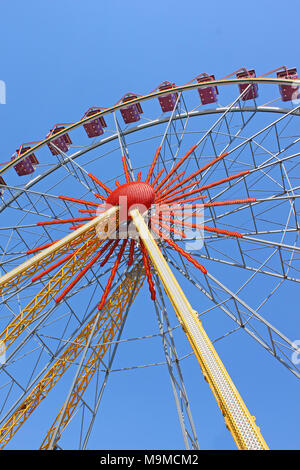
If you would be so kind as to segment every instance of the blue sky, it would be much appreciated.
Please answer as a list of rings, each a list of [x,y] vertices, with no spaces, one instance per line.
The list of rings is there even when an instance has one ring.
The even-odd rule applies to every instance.
[[[256,69],[258,75],[281,65],[300,67],[298,56],[298,30],[293,21],[299,10],[299,1],[291,0],[288,5],[289,17],[283,17],[283,4],[277,1],[263,0],[248,3],[232,0],[225,2],[200,2],[196,0],[143,2],[135,0],[122,1],[72,0],[0,0],[0,65],[0,79],[5,81],[7,90],[6,105],[0,105],[1,136],[0,149],[0,161],[7,161],[20,143],[43,138],[55,122],[71,122],[80,118],[89,106],[110,106],[128,91],[144,94],[150,91],[163,81],[168,80],[183,84],[202,72],[214,73],[216,77],[221,77],[243,66]],[[92,444],[95,448],[179,448],[183,445],[167,374],[155,374],[146,370],[141,372],[131,371],[117,382],[113,376],[103,402],[102,416],[96,426]],[[259,416],[259,423],[271,448],[299,448],[299,413],[297,380],[249,339],[241,334],[238,338],[220,343],[219,353],[230,365],[230,371],[239,384],[242,395],[252,411]],[[231,438],[223,425],[223,420],[201,376],[197,364],[192,359],[186,367],[186,375],[193,375],[193,387],[189,388],[201,448],[234,448]],[[44,414],[36,412],[31,425],[26,425],[28,437],[16,438],[9,448],[29,447],[39,441]],[[138,312],[144,309],[141,298],[129,322],[139,321]],[[147,319],[140,331],[147,333],[152,324],[153,319]],[[237,351],[244,351],[243,360],[237,360]],[[282,303],[288,301],[288,293]]]

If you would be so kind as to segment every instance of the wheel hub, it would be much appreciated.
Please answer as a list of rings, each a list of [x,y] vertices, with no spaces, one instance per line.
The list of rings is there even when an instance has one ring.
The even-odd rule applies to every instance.
[[[150,184],[143,182],[137,181],[139,182],[133,182],[127,183],[118,187],[108,196],[107,200],[107,204],[114,206],[120,205],[120,212],[129,219],[129,210],[132,210],[134,208],[138,208],[144,212],[149,209],[154,202],[155,198],[155,192],[153,188]]]

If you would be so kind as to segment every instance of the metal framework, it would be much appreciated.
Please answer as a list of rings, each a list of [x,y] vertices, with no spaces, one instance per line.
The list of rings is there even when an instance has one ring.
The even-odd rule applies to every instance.
[[[81,413],[79,448],[87,447],[108,378],[113,371],[113,361],[119,344],[133,339],[121,337],[129,308],[146,278],[156,315],[165,358],[185,447],[199,449],[199,444],[184,381],[183,358],[178,354],[160,283],[171,302],[195,356],[225,418],[225,422],[239,449],[268,447],[216,352],[213,343],[242,330],[299,379],[300,369],[291,356],[300,352],[289,336],[292,332],[290,326],[271,319],[274,299],[286,285],[299,283],[298,232],[300,134],[297,130],[300,106],[297,100],[282,106],[273,105],[279,98],[274,93],[249,101],[248,93],[256,84],[263,93],[277,86],[300,86],[299,79],[252,78],[212,80],[171,88],[176,97],[171,114],[156,114],[153,103],[167,93],[163,90],[132,98],[127,105],[143,105],[144,114],[137,124],[123,126],[116,113],[125,105],[120,102],[70,125],[32,146],[14,160],[0,167],[0,176],[5,178],[5,185],[0,186],[1,197],[0,212],[6,215],[0,228],[0,261],[3,275],[0,279],[1,333],[7,355],[6,362],[1,365],[0,390],[2,401],[0,424],[0,443],[5,446],[67,370],[74,369],[71,383],[64,382],[68,393],[42,444],[41,449],[63,448],[64,439]],[[117,187],[124,181],[128,183],[146,180],[153,186],[157,194],[155,204],[166,203],[195,206],[183,215],[156,214],[152,219],[158,243],[152,237],[142,217],[136,211],[131,214],[139,232],[135,242],[116,240],[109,231],[99,238],[99,233],[117,212],[117,207],[107,212],[100,207],[111,192],[110,187],[114,180]],[[106,134],[89,142],[72,144],[67,152],[58,148],[57,139],[101,117],[108,121]],[[43,160],[40,174],[27,178],[24,184],[18,184],[12,174],[16,165],[35,153],[47,148],[49,143],[57,154]],[[219,97],[228,103],[203,109],[192,99],[196,91],[218,86],[222,91]],[[217,312],[222,312],[228,321],[224,329],[218,328],[212,342],[207,336],[200,320],[208,321]],[[188,285],[200,294],[196,314],[183,292]],[[195,240],[193,230],[201,228],[205,234],[205,243]],[[181,288],[167,264],[175,269],[183,283]],[[160,364],[133,364],[132,368],[154,366]],[[246,84],[245,88],[237,94],[230,90]],[[28,373],[22,365],[29,360],[32,365]],[[205,197],[200,203],[194,200],[199,194]],[[151,165],[145,155],[155,155]],[[197,218],[203,209],[204,215],[200,222]],[[104,172],[99,180],[99,164]]]
[[[181,325],[184,330],[198,360],[205,378],[210,386],[213,393],[224,416],[226,425],[229,429],[239,449],[244,450],[260,450],[268,448],[260,432],[228,374],[217,353],[207,335],[197,315],[197,313],[191,306],[167,264],[162,254],[138,210],[134,210],[131,214],[140,236],[145,246],[157,273],[172,304]]]

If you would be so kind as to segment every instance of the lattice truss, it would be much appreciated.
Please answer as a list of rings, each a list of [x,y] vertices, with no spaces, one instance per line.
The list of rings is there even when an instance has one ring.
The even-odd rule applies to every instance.
[[[295,293],[299,282],[299,171],[300,137],[298,127],[300,105],[296,101],[281,106],[273,87],[262,84],[260,98],[244,101],[245,92],[236,95],[232,87],[224,87],[218,106],[200,107],[189,91],[178,91],[172,113],[158,114],[153,100],[149,100],[139,123],[123,126],[116,107],[106,116],[107,126],[104,134],[88,142],[78,127],[72,134],[72,145],[63,152],[52,138],[52,155],[47,146],[40,147],[36,174],[17,180],[12,168],[5,175],[5,189],[1,195],[0,259],[3,278],[48,248],[50,252],[29,268],[25,267],[1,286],[1,339],[7,345],[6,362],[1,367],[1,445],[5,445],[37,407],[45,407],[47,395],[55,385],[62,390],[61,406],[53,414],[41,448],[59,448],[62,432],[78,427],[78,447],[86,448],[119,342],[142,341],[141,337],[121,337],[129,309],[144,281],[153,303],[157,326],[144,340],[154,337],[162,339],[164,357],[147,364],[138,361],[125,369],[163,364],[168,370],[186,448],[198,448],[198,442],[180,364],[194,353],[187,342],[182,355],[177,352],[173,335],[180,328],[177,317],[169,319],[164,300],[165,294],[142,241],[138,238],[127,240],[99,239],[94,220],[107,209],[105,205],[114,189],[126,183],[144,181],[152,185],[157,194],[148,213],[161,252],[186,292],[192,291],[199,317],[210,326],[216,313],[224,318],[215,326],[213,342],[236,334],[249,335],[270,354],[296,376],[300,377],[299,367],[292,359],[292,353],[298,351],[292,340],[298,320],[295,313],[287,322],[276,306],[282,292]],[[158,204],[173,204],[173,213],[154,212]],[[70,239],[54,251],[55,242],[66,238]]]

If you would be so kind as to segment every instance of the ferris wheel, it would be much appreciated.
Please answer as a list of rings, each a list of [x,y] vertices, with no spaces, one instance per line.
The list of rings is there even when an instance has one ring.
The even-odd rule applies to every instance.
[[[171,384],[185,449],[200,449],[195,422],[186,387],[189,377],[182,373],[182,345],[201,365],[193,373],[203,375],[224,417],[225,423],[239,449],[268,449],[263,434],[263,423],[256,423],[216,350],[215,342],[239,333],[252,338],[253,348],[263,348],[279,367],[285,366],[289,372],[300,378],[300,370],[293,356],[299,350],[289,337],[292,328],[266,314],[269,303],[291,284],[299,283],[298,213],[300,136],[299,131],[300,102],[297,69],[280,68],[256,77],[255,70],[240,69],[221,79],[203,72],[182,87],[166,81],[144,96],[129,92],[110,108],[92,106],[78,122],[54,124],[43,140],[22,144],[8,162],[0,166],[1,329],[0,400],[0,447],[4,448],[33,416],[43,407],[42,419],[50,421],[48,430],[41,438],[41,449],[64,449],[64,436],[71,430],[78,438],[77,447],[86,449],[101,405],[105,389],[120,347],[135,339],[137,351],[142,338],[123,337],[138,294],[145,292],[144,307],[157,319],[157,329],[146,336],[159,338]],[[216,312],[226,320],[216,322],[214,339],[206,334],[206,323]],[[46,401],[57,388],[59,392],[49,408]]]

